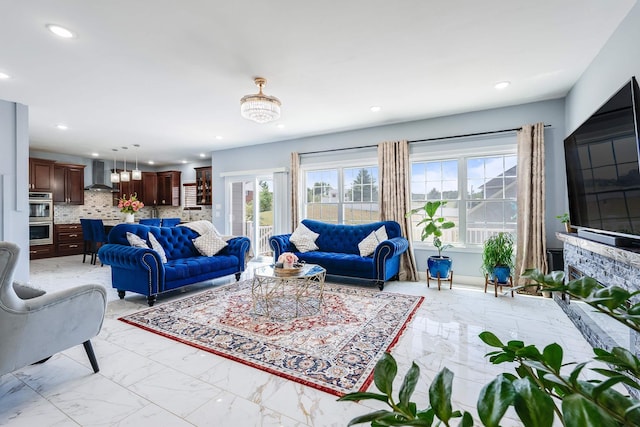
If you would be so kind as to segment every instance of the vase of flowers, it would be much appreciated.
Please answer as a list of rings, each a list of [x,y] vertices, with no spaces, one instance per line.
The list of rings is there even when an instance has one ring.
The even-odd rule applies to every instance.
[[[277,262],[278,264],[282,263],[282,268],[289,269],[290,269],[294,268],[294,264],[298,261],[298,257],[294,254],[290,252],[283,252],[278,258]]]
[[[124,219],[126,223],[132,223],[136,220],[134,214],[144,207],[144,203],[137,198],[137,193],[129,195],[129,199],[126,195],[119,199],[118,203],[118,207],[120,210],[120,212],[125,214],[125,219]]]

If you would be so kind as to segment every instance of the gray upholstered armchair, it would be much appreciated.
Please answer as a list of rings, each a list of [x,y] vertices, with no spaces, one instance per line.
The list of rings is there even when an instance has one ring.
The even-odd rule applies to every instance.
[[[76,345],[83,344],[95,373],[99,370],[96,358],[89,340],[98,334],[103,322],[106,305],[106,291],[101,285],[84,285],[48,294],[43,291],[13,282],[13,276],[19,254],[19,246],[8,242],[0,242],[0,376],[30,364],[44,360],[56,353]]]

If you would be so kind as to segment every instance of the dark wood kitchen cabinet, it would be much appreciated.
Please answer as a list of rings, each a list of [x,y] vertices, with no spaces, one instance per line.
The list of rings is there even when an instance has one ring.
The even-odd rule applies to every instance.
[[[195,168],[196,176],[196,197],[197,195],[196,203],[199,205],[211,205],[212,201],[212,166],[202,167]]]
[[[75,205],[84,205],[84,165],[64,164],[54,164],[53,196],[54,203],[59,203]]]
[[[156,172],[142,172],[142,193],[141,193],[143,204],[150,206],[155,206],[159,203],[157,202],[158,198],[157,196],[158,190],[158,181]]]
[[[56,256],[62,256],[75,255],[83,253],[84,242],[81,224],[56,224],[54,227],[54,240],[56,248]]]
[[[35,259],[50,258],[55,256],[55,246],[52,244],[48,244],[44,245],[31,245],[29,249],[29,259],[31,260]]]
[[[157,173],[157,178],[158,196],[157,200],[159,206],[180,206],[181,197],[180,196],[180,185],[181,171],[164,171]]]
[[[113,193],[113,202],[114,206],[118,204],[118,200],[125,195],[129,198],[131,194],[137,194],[139,200],[143,202],[146,206],[180,206],[180,183],[181,171],[166,171],[164,172],[142,172],[142,180],[138,181],[121,182],[112,186],[119,191]]]
[[[54,161],[34,158],[29,158],[29,191],[36,191],[49,192],[53,191],[54,179]]]

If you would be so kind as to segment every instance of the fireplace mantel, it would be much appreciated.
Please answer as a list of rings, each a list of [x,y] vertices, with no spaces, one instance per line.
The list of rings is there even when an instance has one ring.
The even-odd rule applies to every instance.
[[[605,257],[617,262],[622,263],[636,269],[640,270],[640,250],[634,249],[611,246],[580,237],[575,233],[561,233],[557,232],[556,236],[559,240],[565,243]]]

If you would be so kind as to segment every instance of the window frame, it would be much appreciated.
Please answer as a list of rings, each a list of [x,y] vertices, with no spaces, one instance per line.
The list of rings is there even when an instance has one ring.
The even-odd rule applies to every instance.
[[[467,202],[472,200],[467,197],[467,160],[471,158],[482,158],[500,156],[517,156],[517,140],[515,135],[509,135],[504,141],[490,143],[477,147],[470,146],[478,140],[467,140],[457,144],[451,144],[448,149],[442,141],[438,142],[440,146],[433,144],[419,148],[410,154],[410,171],[414,163],[458,160],[458,200],[457,198],[459,216],[458,220],[459,236],[459,242],[445,242],[454,245],[449,251],[470,252],[482,252],[482,244],[471,244],[466,242],[467,224]],[[433,246],[431,242],[424,242],[420,240],[420,236],[413,235],[413,246],[419,249],[431,249]],[[409,176],[409,186],[413,178]],[[410,187],[408,194],[412,194]]]
[[[342,160],[304,163],[300,167],[300,179],[298,193],[302,202],[300,208],[300,218],[307,218],[306,214],[308,205],[307,196],[307,173],[316,171],[329,170],[338,170],[338,175],[337,180],[338,200],[337,204],[338,208],[338,214],[336,224],[347,224],[344,221],[344,206],[355,202],[345,202],[344,183],[344,170],[348,169],[377,168],[377,185],[380,189],[380,183],[379,176],[380,170],[377,158],[368,156],[356,160]],[[378,218],[370,220],[368,222],[381,220],[378,213]],[[380,201],[377,201],[379,211]],[[349,222],[348,224],[357,224]]]

